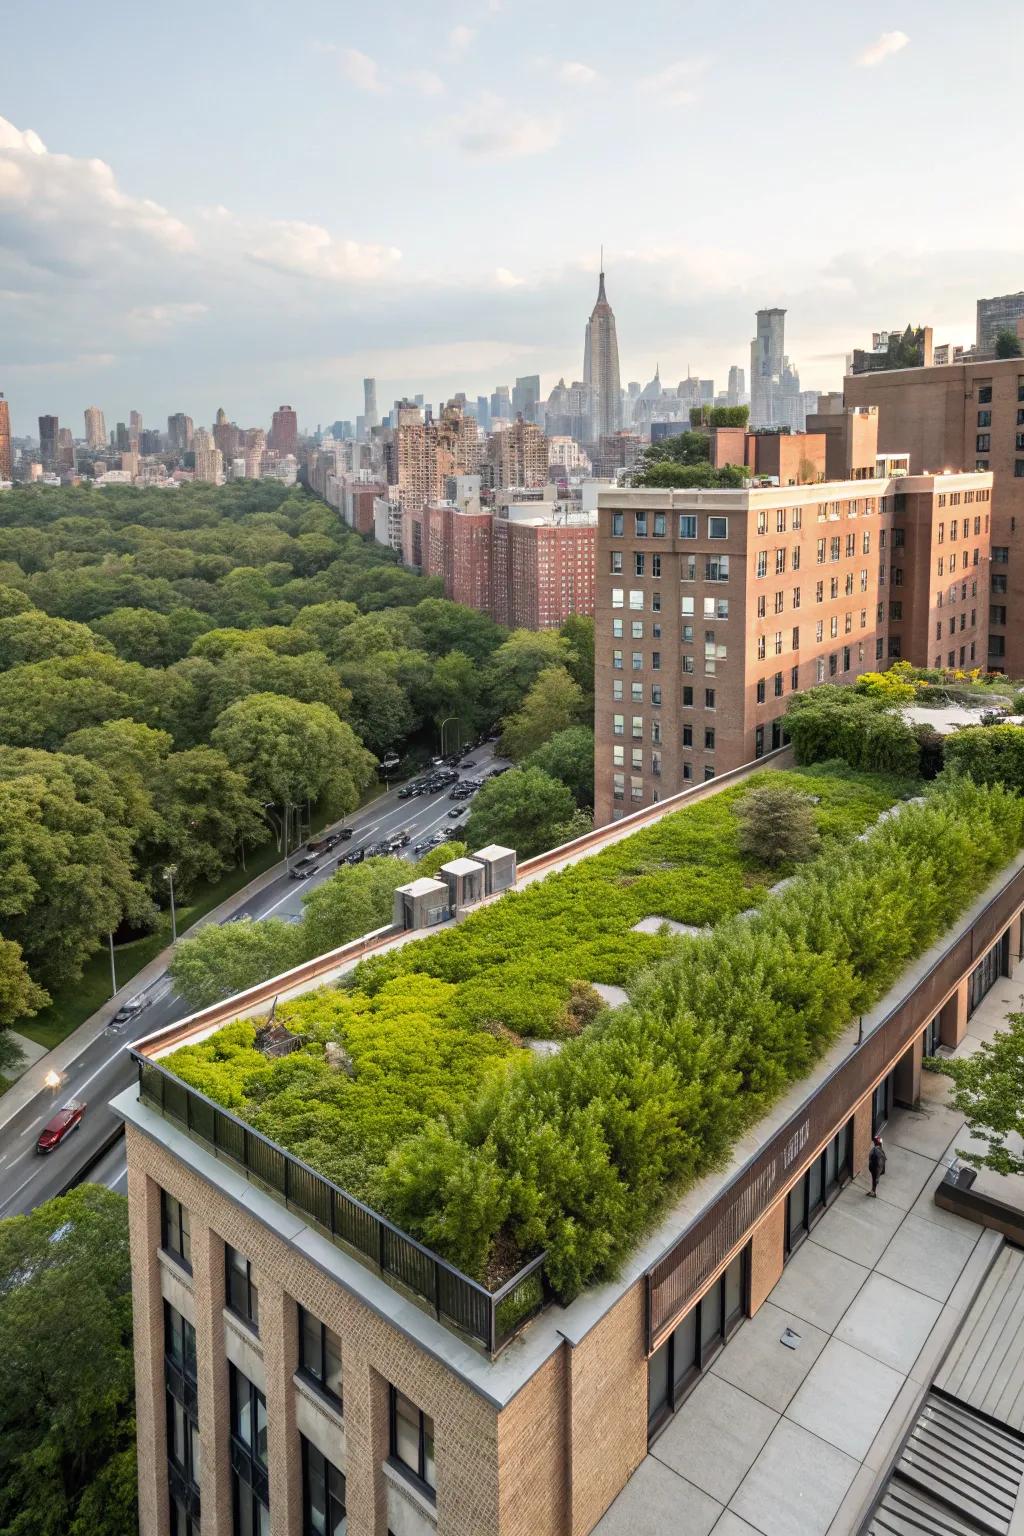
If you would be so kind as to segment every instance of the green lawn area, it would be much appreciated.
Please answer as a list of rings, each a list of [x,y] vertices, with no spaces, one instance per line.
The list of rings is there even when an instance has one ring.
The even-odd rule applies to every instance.
[[[91,959],[79,980],[54,994],[51,1004],[32,1018],[18,1023],[17,1032],[51,1050],[111,998],[110,951],[105,944]],[[177,907],[177,927],[180,938],[187,928],[280,860],[275,841],[271,841],[246,855],[246,868],[236,867],[215,883],[199,886],[189,904]],[[164,913],[154,933],[114,948],[119,988],[123,987],[171,942],[170,913]],[[374,783],[365,791],[364,805],[385,792],[385,785]],[[326,813],[314,808],[312,819],[313,830],[317,831],[330,820]]]

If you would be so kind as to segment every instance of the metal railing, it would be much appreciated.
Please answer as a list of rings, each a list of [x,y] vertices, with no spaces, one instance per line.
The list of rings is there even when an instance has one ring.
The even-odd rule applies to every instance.
[[[377,1271],[384,1279],[419,1299],[441,1321],[496,1355],[550,1299],[543,1268],[546,1254],[539,1254],[494,1292],[466,1275],[340,1187],[154,1061],[132,1050],[139,1072],[140,1100],[183,1128],[188,1135],[324,1232],[332,1241]]]
[[[884,1076],[1004,930],[1024,903],[1024,867],[1014,872],[966,931],[953,941],[912,988],[816,1089],[646,1273],[648,1351],[654,1350],[741,1241],[747,1238],[789,1181]]]

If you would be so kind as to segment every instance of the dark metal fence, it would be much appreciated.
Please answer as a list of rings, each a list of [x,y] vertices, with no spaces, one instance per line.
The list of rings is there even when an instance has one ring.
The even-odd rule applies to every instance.
[[[1024,868],[1016,871],[973,923],[973,927],[950,945],[911,991],[845,1059],[647,1273],[648,1350],[655,1349],[714,1272],[766,1212],[800,1165],[833,1134],[859,1101],[875,1086],[940,1008],[954,988],[995,941],[1024,902]]]
[[[132,1051],[139,1070],[140,1099],[185,1129],[189,1135],[322,1230],[333,1241],[376,1269],[385,1279],[425,1302],[438,1319],[496,1354],[550,1299],[542,1268],[546,1255],[541,1253],[494,1293],[487,1290],[364,1204],[232,1114],[137,1051]]]

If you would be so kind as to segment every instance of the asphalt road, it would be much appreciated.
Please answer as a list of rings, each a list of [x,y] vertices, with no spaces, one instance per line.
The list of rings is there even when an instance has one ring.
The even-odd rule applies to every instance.
[[[33,1100],[0,1133],[0,1218],[23,1213],[87,1177],[124,1192],[125,1164],[120,1124],[108,1102],[131,1083],[135,1070],[124,1046],[186,1015],[190,1009],[174,992],[166,972],[144,989],[149,1002],[140,1016],[117,1035],[105,1032],[85,1047],[69,1067],[56,1093],[42,1086]],[[401,855],[415,862],[414,845],[442,828],[458,839],[467,816],[451,820],[448,814],[459,803],[468,809],[469,802],[450,802],[448,789],[433,795],[398,800],[399,784],[339,824],[353,827],[353,837],[328,856],[318,872],[306,880],[293,880],[284,871],[225,921],[274,917],[295,921],[301,916],[303,895],[331,876],[347,853],[408,830],[412,839]],[[39,1132],[54,1111],[70,1099],[84,1099],[88,1107],[78,1129],[49,1154],[39,1155],[34,1149]],[[493,746],[488,745],[467,755],[476,766],[462,772],[461,777],[479,777],[496,764]]]

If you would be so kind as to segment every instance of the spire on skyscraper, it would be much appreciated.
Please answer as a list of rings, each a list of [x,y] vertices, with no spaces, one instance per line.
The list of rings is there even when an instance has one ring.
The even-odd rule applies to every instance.
[[[596,442],[603,436],[612,435],[619,427],[621,410],[619,365],[615,317],[606,295],[602,246],[598,293],[585,333],[584,382],[591,388],[593,401],[592,438]]]

